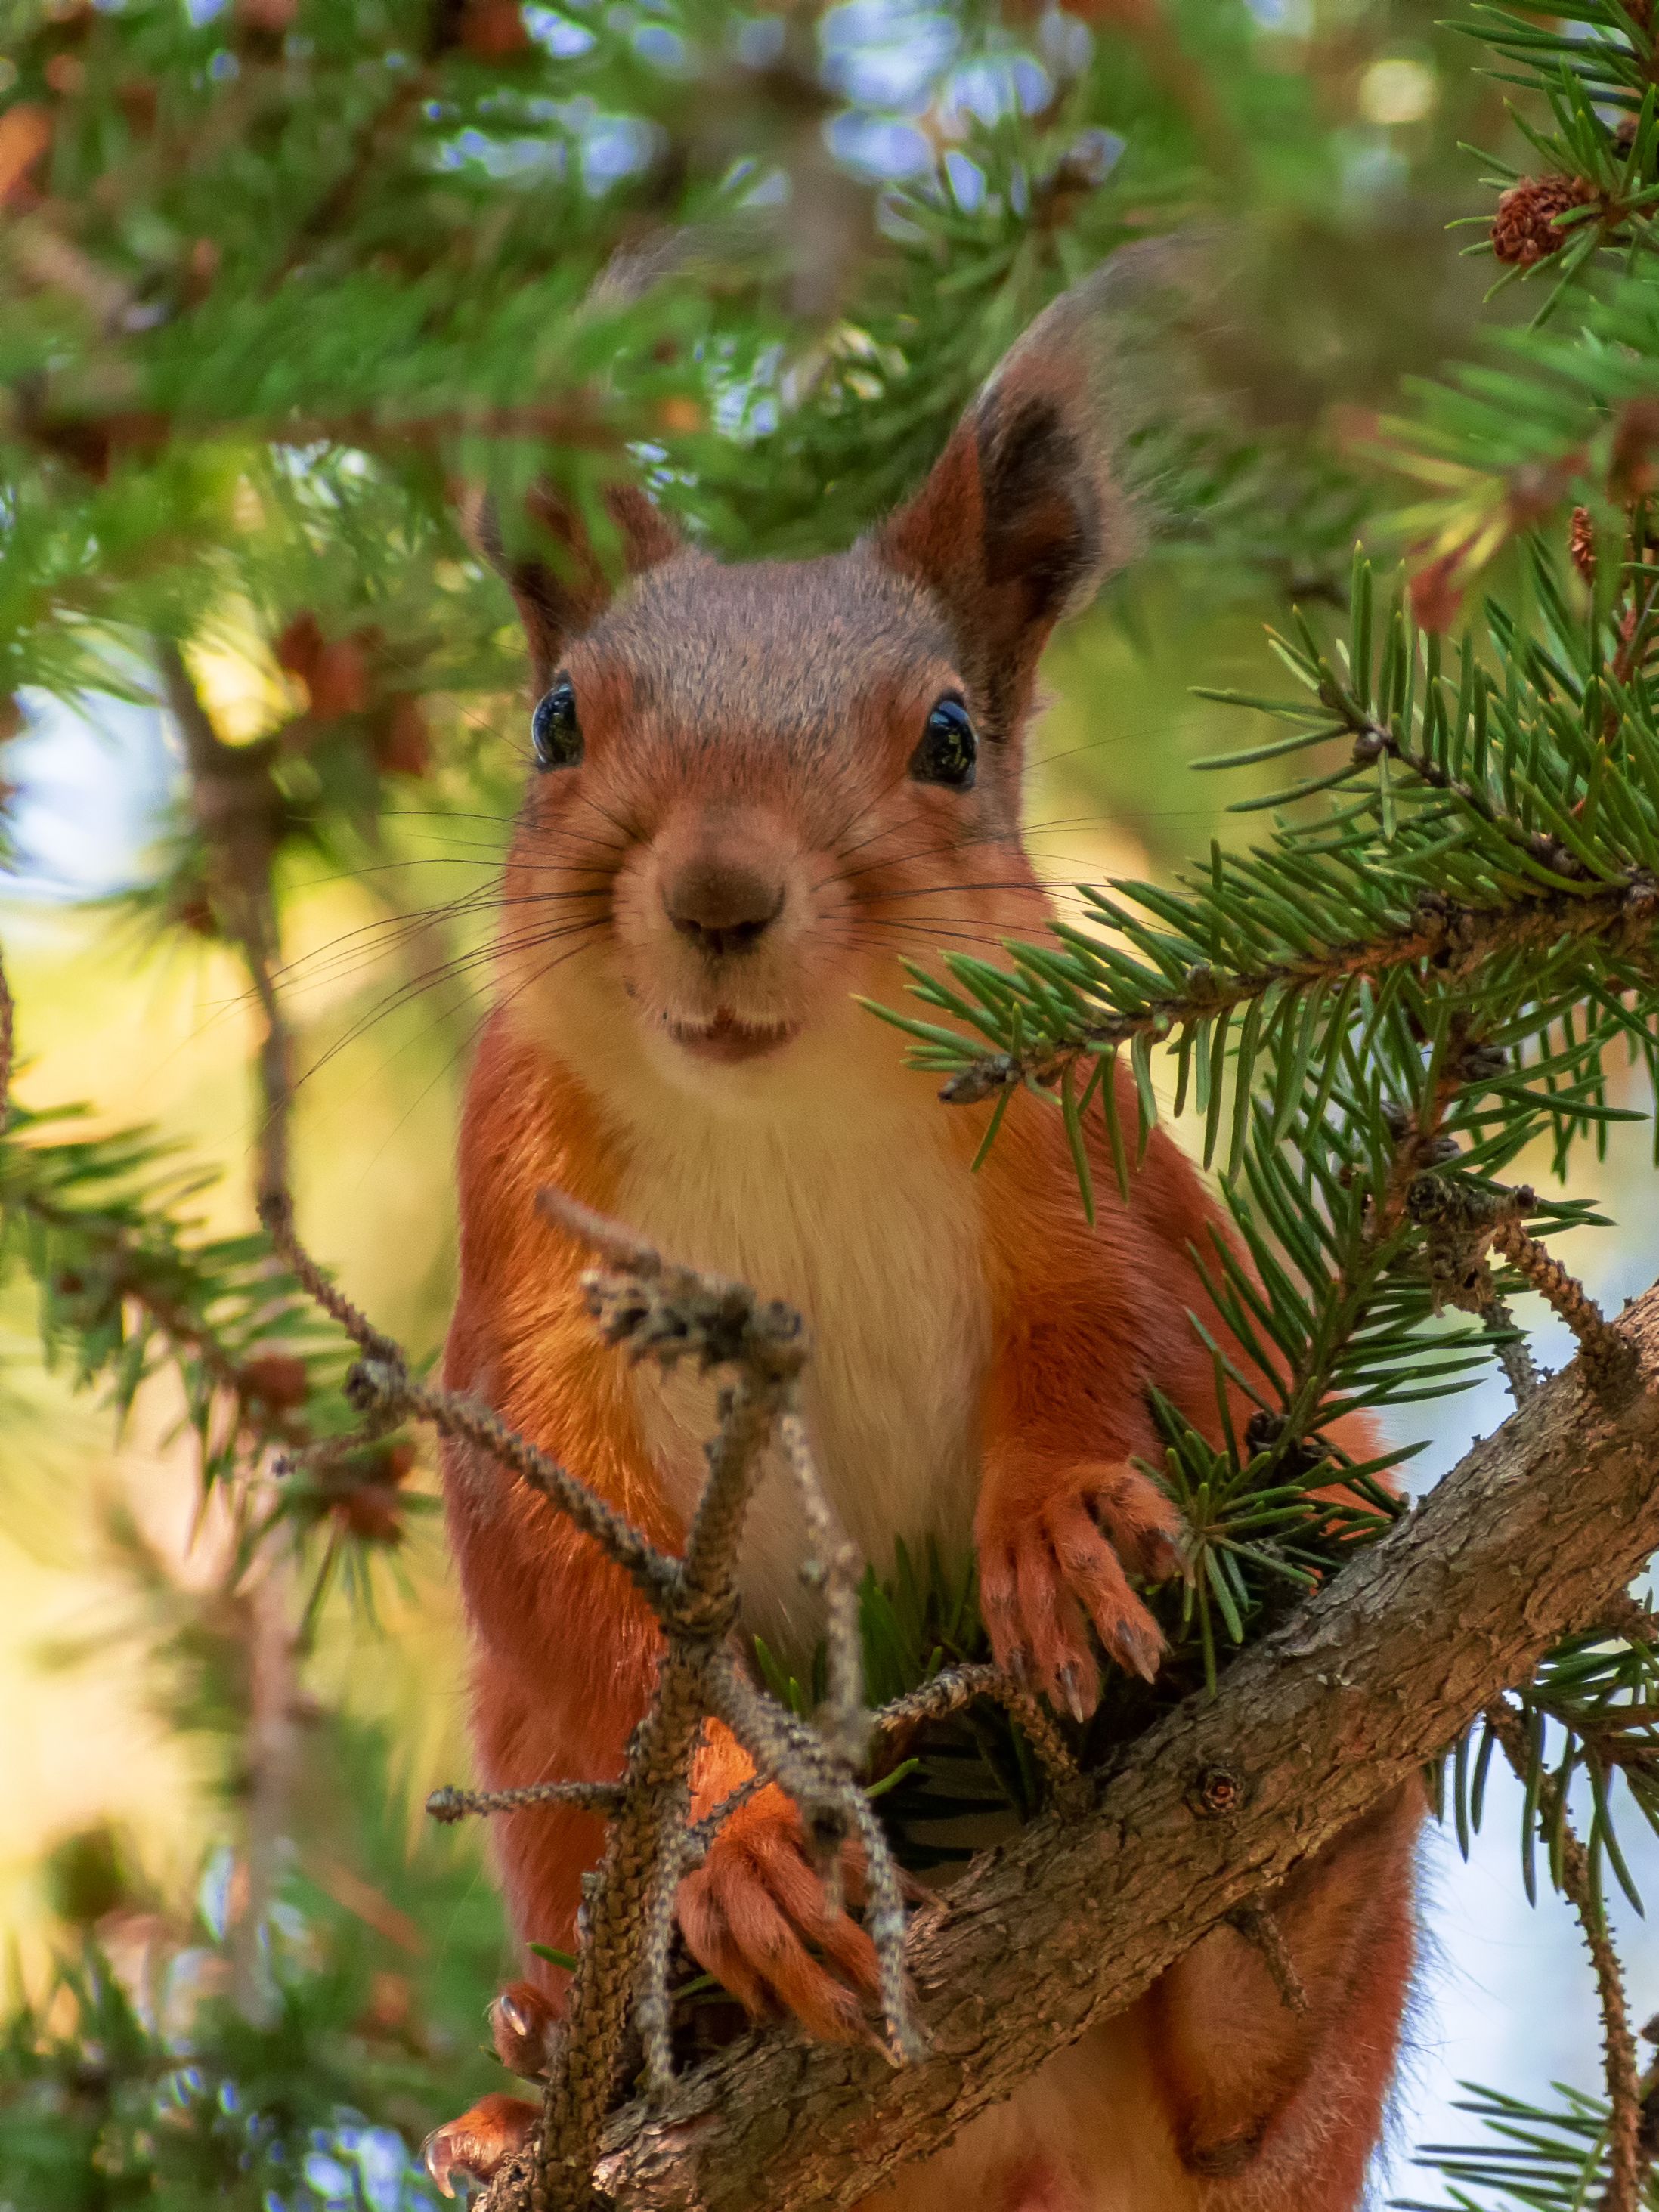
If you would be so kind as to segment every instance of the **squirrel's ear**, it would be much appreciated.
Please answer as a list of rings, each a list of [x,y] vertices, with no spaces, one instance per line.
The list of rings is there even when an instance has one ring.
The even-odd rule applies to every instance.
[[[609,604],[621,576],[633,576],[671,557],[682,544],[671,523],[641,489],[629,484],[611,488],[602,496],[602,534],[589,528],[575,504],[544,483],[538,483],[525,496],[522,526],[509,543],[493,499],[477,501],[469,519],[472,538],[514,592],[530,648],[534,681],[538,692],[550,682],[568,641],[591,627]]]
[[[1122,336],[1115,326],[1129,255],[1121,255],[1051,305],[1014,346],[972,403],[921,489],[884,526],[876,543],[884,557],[923,584],[946,610],[969,678],[981,687],[1005,729],[1023,712],[1041,648],[1057,618],[1085,603],[1108,574],[1128,560],[1137,543],[1132,507],[1114,468],[1113,364],[1121,357]]]

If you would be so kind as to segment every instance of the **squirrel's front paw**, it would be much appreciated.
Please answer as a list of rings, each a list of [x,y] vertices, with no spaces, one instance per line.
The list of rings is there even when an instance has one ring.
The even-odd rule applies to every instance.
[[[810,1858],[798,1815],[775,1785],[761,1791],[725,1821],[702,1864],[680,1883],[677,1911],[686,1941],[696,1959],[757,2017],[787,2010],[821,2039],[844,2042],[868,2039],[865,2002],[878,1987],[876,1954],[869,1936],[844,1913],[833,1908]]]
[[[552,2000],[533,1984],[521,1979],[507,1985],[493,2002],[489,2014],[492,2039],[497,2057],[507,2069],[526,2079],[540,2079],[545,2075],[550,2051],[559,2031],[560,2015]]]
[[[423,2145],[422,2158],[432,2181],[445,2197],[453,2197],[458,2177],[486,2185],[532,2140],[539,2116],[540,2107],[526,2100],[498,2093],[486,2095],[457,2119],[433,2132]]]
[[[981,1501],[977,1532],[981,1611],[997,1663],[1042,1689],[1052,1702],[1081,1721],[1094,1711],[1099,1694],[1097,1664],[1087,1634],[1090,1623],[1108,1656],[1150,1681],[1158,1670],[1165,1643],[1149,1610],[1128,1584],[1124,1561],[1151,1579],[1163,1580],[1182,1572],[1179,1516],[1172,1503],[1149,1477],[1120,1462],[1086,1463],[1068,1470],[1061,1481],[989,1482]]]

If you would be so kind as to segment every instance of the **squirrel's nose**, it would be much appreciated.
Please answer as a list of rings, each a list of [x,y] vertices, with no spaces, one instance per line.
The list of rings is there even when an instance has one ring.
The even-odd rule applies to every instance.
[[[674,928],[710,957],[750,951],[783,909],[785,886],[774,878],[742,864],[702,860],[688,862],[676,874],[664,892],[664,905]]]

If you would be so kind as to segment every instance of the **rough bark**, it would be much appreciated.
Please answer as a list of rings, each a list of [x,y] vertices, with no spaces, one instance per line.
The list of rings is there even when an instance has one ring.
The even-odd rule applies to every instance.
[[[1619,1325],[1638,1346],[1645,1382],[1614,1403],[1590,1390],[1576,1362],[1469,1454],[1399,1526],[1228,1670],[1214,1698],[1193,1698],[1127,1749],[1079,1817],[1041,1816],[920,1912],[910,1933],[908,1956],[932,2055],[896,2072],[872,2052],[808,2045],[781,2033],[750,2039],[689,2075],[656,2110],[630,2105],[612,2118],[596,2184],[629,2212],[779,2212],[851,2203],[1009,2093],[1050,2055],[1131,2002],[1200,1936],[1265,1890],[1449,1743],[1481,1706],[1528,1676],[1543,1651],[1614,1600],[1659,1545],[1659,1288],[1629,1307]],[[515,2175],[492,2191],[492,2212],[515,2212],[523,2190]]]

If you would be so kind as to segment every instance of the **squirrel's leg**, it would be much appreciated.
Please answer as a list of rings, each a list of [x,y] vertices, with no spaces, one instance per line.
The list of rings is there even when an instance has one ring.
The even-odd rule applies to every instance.
[[[1097,1703],[1099,1653],[1146,1677],[1157,1671],[1164,1639],[1129,1576],[1161,1579],[1180,1572],[1179,1516],[1170,1499],[1133,1462],[1158,1453],[1145,1393],[1149,1374],[1184,1398],[1197,1341],[1184,1317],[1193,1299],[1167,1224],[1149,1224],[1104,1199],[1097,1227],[1085,1222],[1058,1115],[1012,1113],[982,1166],[988,1269],[994,1300],[994,1346],[981,1401],[982,1469],[975,1526],[982,1611],[995,1658],[1080,1719]],[[1140,1181],[1147,1190],[1191,1174],[1155,1136]],[[1108,1192],[1109,1164],[1096,1187]]]
[[[1381,2134],[1413,1960],[1413,1844],[1425,1810],[1421,1790],[1408,1784],[1294,1873],[1267,1905],[1304,1994],[1305,2010],[1285,2002],[1257,1945],[1229,1926],[1212,1931],[1158,1983],[1147,2003],[1152,2059],[1183,2164],[1206,2182],[1200,2201],[1207,2207],[1282,2208],[1290,2212],[1349,2212],[1360,2202],[1367,2164]]]
[[[1030,1304],[1006,1331],[989,1376],[984,1399],[982,1466],[975,1528],[982,1613],[996,1660],[1080,1720],[1092,1711],[1098,1698],[1098,1658],[1091,1634],[1109,1658],[1150,1679],[1164,1650],[1162,1636],[1128,1574],[1162,1579],[1180,1572],[1179,1516],[1171,1501],[1131,1460],[1152,1446],[1145,1410],[1134,1401],[1119,1403],[1081,1299],[1072,1308]]]

